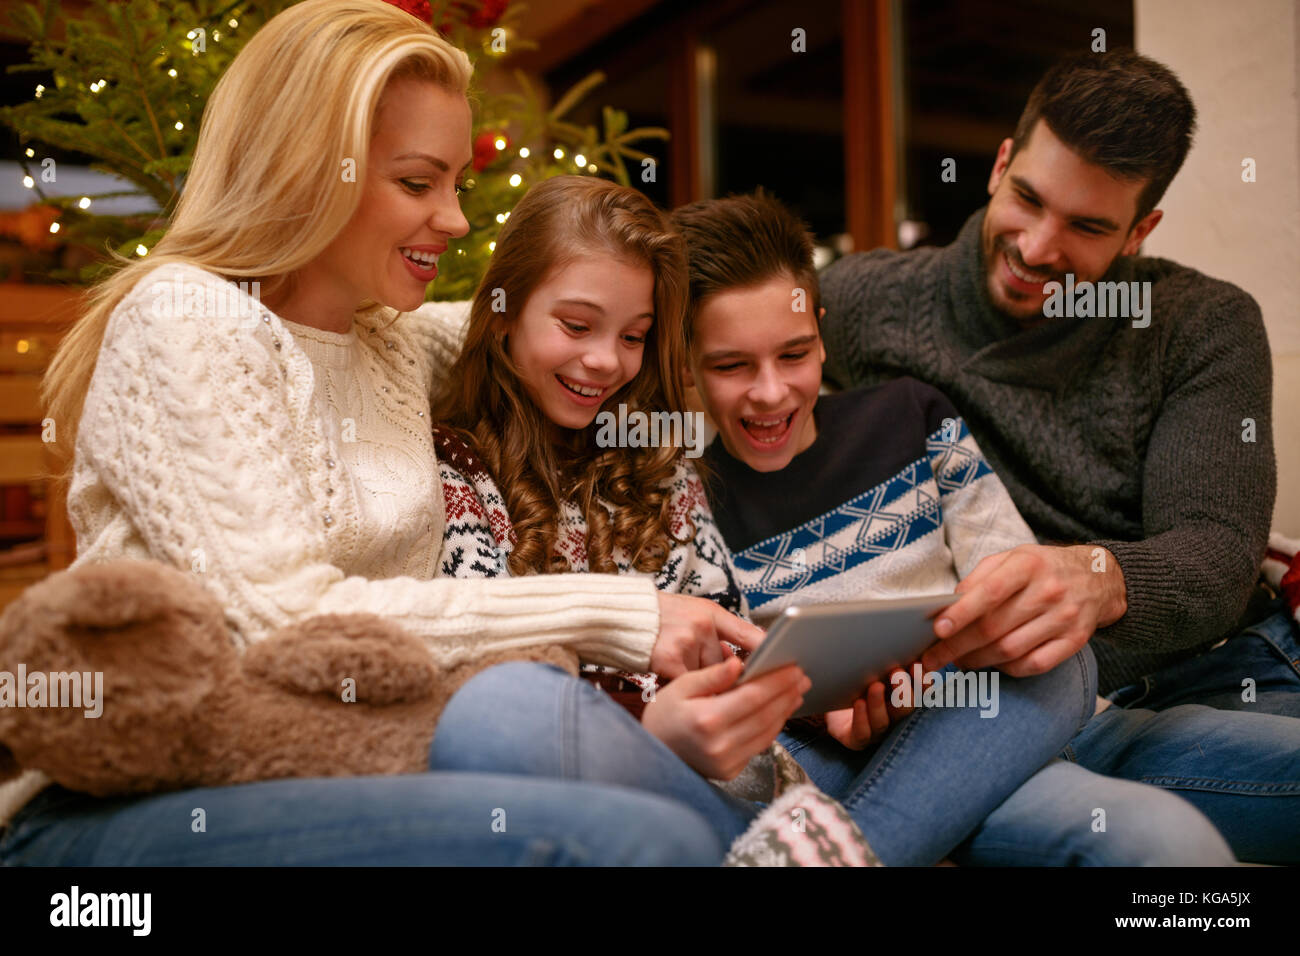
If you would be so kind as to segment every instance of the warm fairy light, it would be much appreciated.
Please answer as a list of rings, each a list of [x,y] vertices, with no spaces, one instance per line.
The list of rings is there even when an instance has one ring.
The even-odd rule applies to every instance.
[[[574,161],[577,166],[582,167],[588,165],[586,159],[585,155],[581,154],[575,154]]]
[[[40,99],[45,89],[44,85],[38,84],[35,89],[35,97]]]
[[[496,241],[491,241],[488,245],[489,251],[494,251],[496,247]]]
[[[34,157],[34,150],[31,148],[27,148],[25,152],[26,156],[30,158]]]
[[[495,219],[498,224],[502,224],[505,222],[506,216],[503,214],[497,214]]]
[[[78,205],[82,209],[88,208],[91,204],[91,198],[83,196],[79,201]]]
[[[233,18],[228,21],[229,28],[235,29],[238,25],[238,21]]]
[[[553,155],[555,159],[560,160],[564,158],[564,151],[558,147],[554,150]]]
[[[173,78],[178,76],[177,69],[172,68],[168,70],[168,75]]]
[[[23,177],[23,184],[25,187],[30,189],[34,187],[34,181],[32,177],[28,175]]]
[[[60,229],[60,224],[57,222],[53,222],[50,226],[49,230],[51,234],[57,233]]]
[[[494,142],[495,148],[499,151],[506,149],[506,141],[502,138],[497,138]]]
[[[28,352],[30,348],[30,344],[28,340],[24,339],[19,339],[16,344],[16,351],[21,354],[24,354]]]
[[[508,181],[512,187],[518,187],[522,181],[522,177],[516,173],[511,175]]]
[[[594,164],[589,164],[587,168],[588,172],[595,174],[598,170],[596,164],[592,163]]]
[[[178,131],[183,130],[184,126],[182,122],[178,121],[175,124],[175,129]]]
[[[518,155],[522,158],[528,158],[530,154],[530,151],[528,147],[522,147],[519,151]]]
[[[148,251],[147,247],[143,244],[138,244],[135,251],[138,256],[143,257],[147,255]]]

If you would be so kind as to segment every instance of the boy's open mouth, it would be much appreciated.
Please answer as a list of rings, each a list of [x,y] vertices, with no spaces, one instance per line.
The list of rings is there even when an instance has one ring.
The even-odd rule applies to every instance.
[[[740,419],[743,428],[755,441],[761,444],[775,444],[784,438],[788,432],[795,412],[791,411],[784,416],[744,417]]]

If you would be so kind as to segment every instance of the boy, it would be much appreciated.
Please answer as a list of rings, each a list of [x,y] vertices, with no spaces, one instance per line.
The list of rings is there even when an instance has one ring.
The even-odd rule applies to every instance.
[[[952,404],[938,390],[910,378],[818,398],[823,361],[817,281],[807,230],[778,202],[761,194],[697,203],[676,211],[673,219],[688,243],[691,301],[689,379],[719,431],[702,460],[711,475],[709,498],[755,620],[764,624],[788,605],[951,592],[982,559],[1035,540]],[[963,863],[1174,862],[1177,850],[1212,856],[1213,828],[1184,802],[1155,788],[1101,776],[1057,760],[1035,774],[1000,805],[991,802],[983,823],[952,857]],[[792,723],[779,740],[826,793],[850,803],[871,799],[874,777],[904,754],[914,766],[915,811],[941,821],[966,816],[992,782],[988,768],[1026,736],[1016,724],[980,720],[977,714],[920,709],[909,716],[887,704],[884,684],[875,683],[853,709],[826,715],[825,729]],[[885,863],[909,859],[909,848],[891,843],[890,821],[854,816]],[[971,789],[949,795],[933,784],[937,768],[970,779]],[[1093,827],[1096,807],[1108,808],[1111,840]],[[1016,672],[1008,667],[1002,697],[1015,703]],[[1145,850],[1130,845],[1125,861],[1111,854],[1139,834]]]

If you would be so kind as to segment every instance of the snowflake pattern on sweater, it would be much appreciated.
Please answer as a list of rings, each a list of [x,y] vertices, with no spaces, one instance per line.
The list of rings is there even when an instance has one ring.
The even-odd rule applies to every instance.
[[[452,577],[509,577],[507,560],[517,541],[502,495],[488,470],[465,440],[451,430],[435,425],[433,433],[446,505],[446,521],[440,561],[440,575]],[[662,568],[652,576],[658,590],[706,598],[748,620],[748,604],[736,577],[730,553],[714,521],[702,483],[692,464],[681,458],[669,482],[670,531],[675,542]],[[562,502],[554,552],[564,558],[571,572],[590,572],[586,520],[574,502]],[[583,663],[583,675],[608,691],[636,691],[647,701],[658,686],[657,675]],[[619,575],[647,575],[635,569],[627,550],[616,547],[612,557]],[[689,536],[692,525],[696,531],[690,541],[677,540]],[[601,502],[612,513],[612,506]]]

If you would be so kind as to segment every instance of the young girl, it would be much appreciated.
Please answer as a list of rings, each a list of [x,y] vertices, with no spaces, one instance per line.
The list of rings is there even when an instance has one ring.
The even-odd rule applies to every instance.
[[[242,648],[291,621],[332,611],[373,611],[423,637],[434,661],[465,661],[486,650],[558,643],[634,666],[683,654],[682,615],[663,605],[650,583],[594,574],[523,581],[434,580],[443,517],[428,427],[429,386],[446,370],[433,316],[417,312],[435,271],[420,263],[469,229],[458,205],[459,173],[471,160],[470,61],[426,23],[378,0],[309,0],[286,9],[258,31],[226,70],[207,105],[194,160],[168,233],[155,247],[98,286],[86,314],[64,339],[47,376],[49,413],[74,461],[68,509],[78,538],[78,562],[151,558],[189,571],[202,555],[204,583],[226,607],[231,641]],[[109,800],[69,792],[32,771],[0,789],[0,866],[334,864],[717,863],[723,856],[713,832],[689,807],[624,790],[485,774],[423,773],[403,776],[280,780]],[[220,822],[208,839],[194,839],[189,824],[196,805]],[[497,806],[511,808],[508,834],[480,826]],[[236,278],[260,282],[264,303],[234,287]],[[356,182],[338,176],[344,158],[357,160]],[[18,668],[0,646],[0,671]],[[356,440],[340,440],[349,419]]]
[[[465,345],[432,412],[448,521],[441,556],[443,575],[489,577],[575,571],[651,575],[661,592],[710,598],[724,621],[745,610],[726,547],[713,522],[701,483],[679,447],[668,444],[603,449],[595,422],[602,406],[628,416],[683,409],[680,368],[684,365],[685,263],[683,245],[654,206],[637,191],[587,177],[557,177],[535,186],[513,211],[473,304]],[[650,699],[665,703],[646,713],[646,727],[702,774],[729,780],[756,754],[768,748],[807,680],[791,667],[728,697],[721,721],[744,729],[725,748],[689,721],[691,714],[717,705],[658,693],[656,675],[587,664],[584,673],[639,718]],[[719,644],[715,654],[689,662],[690,668],[721,663],[716,679],[740,671]],[[748,625],[750,647],[762,634]]]
[[[681,246],[658,212],[635,190],[570,176],[539,184],[519,203],[499,237],[496,253],[474,303],[464,348],[433,411],[449,519],[442,557],[444,573],[491,576],[597,569],[653,575],[659,588],[710,596],[742,615],[747,609],[696,472],[679,448],[601,448],[596,416],[602,409],[624,414],[680,409],[685,361]],[[502,666],[469,682],[446,709],[433,747],[433,766],[469,770],[488,767],[634,786],[673,796],[699,809],[730,843],[756,811],[756,806],[699,778],[730,779],[772,743],[774,723],[794,712],[768,702],[766,720],[739,716],[732,725],[697,718],[690,708],[739,696],[754,685],[729,690],[740,665],[732,660],[656,685],[654,675],[616,674],[589,667],[590,678],[605,683],[615,676],[642,688],[641,727],[599,695],[562,688],[535,665]],[[832,790],[870,841],[872,824],[915,833],[916,860],[935,862],[1006,795],[1055,754],[1076,729],[1092,697],[1083,666],[1063,669],[1004,688],[1000,721],[981,721],[973,712],[927,715],[926,750],[901,731],[894,742],[909,755],[863,774],[863,755],[805,752],[831,769],[814,777],[846,781]],[[932,790],[945,786],[959,803],[966,771],[987,776],[991,805],[971,800],[969,826],[932,821],[915,808],[934,805]],[[955,751],[970,750],[971,734],[1006,747],[977,768],[952,763]],[[512,734],[512,753],[504,754],[494,741]],[[1018,736],[1014,742],[995,736],[990,723]],[[536,745],[519,747],[519,734],[531,735]]]

